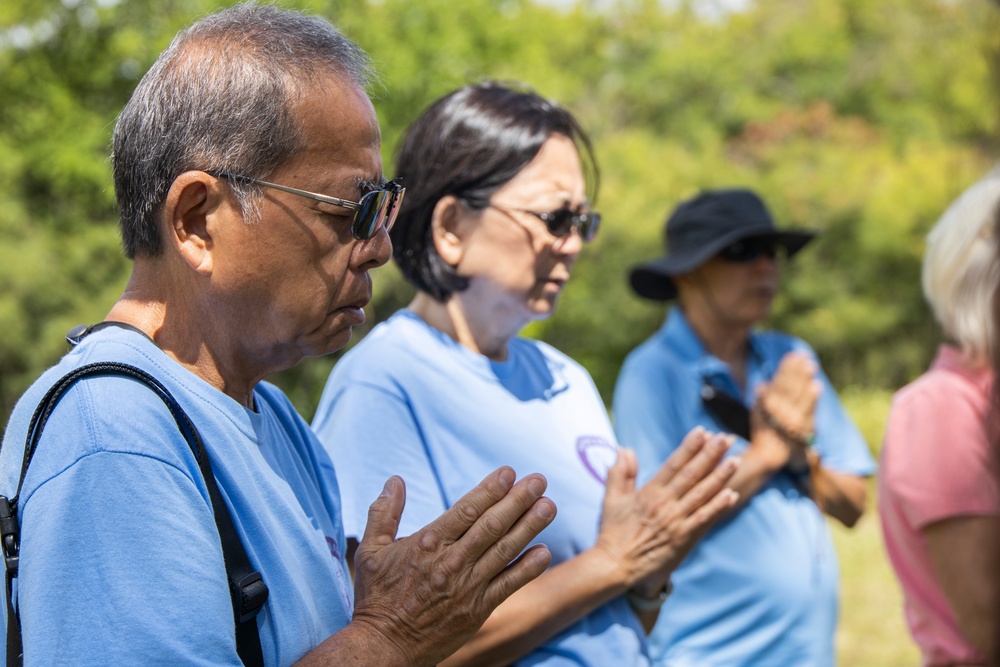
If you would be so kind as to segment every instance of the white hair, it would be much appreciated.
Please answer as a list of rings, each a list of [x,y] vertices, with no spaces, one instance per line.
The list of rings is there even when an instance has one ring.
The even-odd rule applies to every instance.
[[[928,235],[922,273],[922,282],[924,294],[945,334],[973,357],[986,361],[990,359],[996,346],[992,313],[994,297],[1000,277],[1000,258],[998,258],[995,227],[1000,206],[1000,166],[997,166],[960,196],[943,214]]]

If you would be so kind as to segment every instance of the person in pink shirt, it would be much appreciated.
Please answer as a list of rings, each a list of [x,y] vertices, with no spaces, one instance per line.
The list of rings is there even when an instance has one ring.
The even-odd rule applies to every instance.
[[[903,590],[906,621],[926,666],[988,665],[987,657],[997,651],[997,625],[1000,606],[1000,493],[988,423],[994,376],[989,364],[997,343],[991,308],[1000,278],[995,228],[1000,202],[1000,171],[998,167],[964,193],[943,215],[928,236],[922,276],[924,293],[949,342],[941,346],[929,370],[894,395],[882,451],[879,484],[879,508],[887,552]]]

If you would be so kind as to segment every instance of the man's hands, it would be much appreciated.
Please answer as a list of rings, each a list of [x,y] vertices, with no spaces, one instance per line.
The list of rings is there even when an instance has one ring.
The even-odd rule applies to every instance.
[[[554,503],[543,495],[547,483],[542,475],[529,475],[515,483],[515,472],[506,466],[491,474],[436,520],[413,535],[396,541],[395,537],[405,500],[405,490],[401,478],[391,477],[380,496],[370,508],[366,531],[355,556],[356,602],[352,625],[363,625],[383,639],[388,653],[378,664],[399,666],[432,665],[451,654],[476,632],[493,610],[514,592],[546,570],[552,558],[546,547],[538,545],[521,554],[526,545],[550,523],[557,513]]]
[[[732,442],[732,436],[710,435],[700,427],[693,430],[648,483],[637,491],[636,482],[638,468],[634,452],[620,449],[618,460],[609,471],[599,534],[595,549],[606,553],[613,567],[621,569],[626,589],[632,589],[642,597],[655,597],[672,572],[713,522],[737,502],[738,494],[724,487],[737,467],[735,458],[719,463]]]

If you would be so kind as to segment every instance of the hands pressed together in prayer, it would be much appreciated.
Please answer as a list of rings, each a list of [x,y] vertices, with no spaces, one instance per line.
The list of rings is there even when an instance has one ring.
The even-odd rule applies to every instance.
[[[515,483],[515,471],[503,466],[486,478],[432,523],[407,538],[395,539],[405,500],[405,486],[399,477],[389,479],[380,497],[371,505],[367,527],[355,555],[356,602],[352,625],[359,656],[380,655],[380,664],[406,666],[436,664],[457,650],[478,630],[498,605],[548,568],[552,555],[541,544],[521,552],[556,516],[556,505],[544,495],[547,481],[539,474],[529,474]],[[736,502],[737,493],[723,488],[738,464],[734,458],[720,464],[732,438],[695,429],[648,483],[636,488],[637,462],[631,450],[620,450],[618,461],[609,471],[599,537],[593,552],[601,554],[623,583],[622,590],[652,598],[664,587],[674,569],[712,522]]]
[[[394,540],[405,501],[405,490],[401,478],[389,479],[381,496],[370,507],[367,528],[355,556],[356,590],[354,621],[368,626],[396,650],[399,660],[384,663],[404,665],[434,664],[454,652],[478,629],[497,605],[547,568],[552,557],[545,546],[536,546],[521,554],[526,545],[555,519],[556,505],[544,495],[546,478],[534,473],[515,483],[515,472],[505,466],[491,474],[432,523],[407,538]]]
[[[680,446],[646,484],[636,488],[638,466],[634,452],[622,449],[617,462],[609,471],[599,536],[595,548],[606,553],[615,567],[620,569],[628,590],[640,598],[652,599],[667,586],[670,574],[680,563],[697,541],[719,517],[738,501],[738,493],[724,487],[739,465],[736,458],[722,459],[732,443],[732,436],[710,433],[699,427],[689,433]]]
[[[783,357],[772,380],[759,386],[756,403],[751,413],[752,447],[773,471],[787,466],[800,471],[808,471],[811,451],[809,445],[814,433],[814,418],[816,405],[823,386],[817,378],[818,366],[815,361],[803,353],[793,352]]]
[[[823,385],[817,377],[819,369],[815,361],[804,353],[792,352],[783,357],[772,380],[760,386],[756,403],[751,413],[752,438],[750,449],[757,458],[764,475],[770,475],[782,469],[790,471],[800,479],[819,508],[849,527],[854,526],[865,508],[866,486],[863,477],[838,472],[824,467],[819,454],[813,447],[815,413]],[[745,495],[747,489],[740,489]]]

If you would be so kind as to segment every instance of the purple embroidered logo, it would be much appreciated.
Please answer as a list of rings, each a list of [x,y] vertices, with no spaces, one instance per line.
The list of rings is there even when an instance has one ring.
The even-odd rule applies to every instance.
[[[328,547],[331,554],[334,559],[339,560],[340,556],[339,550],[337,542],[333,538],[329,536],[325,536]]]
[[[586,469],[602,484],[606,483],[608,471],[617,459],[617,448],[600,436],[582,436],[577,439],[576,446],[577,452]]]

